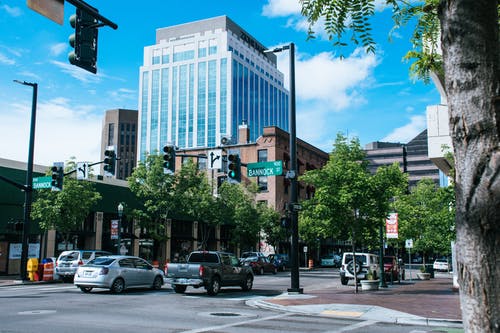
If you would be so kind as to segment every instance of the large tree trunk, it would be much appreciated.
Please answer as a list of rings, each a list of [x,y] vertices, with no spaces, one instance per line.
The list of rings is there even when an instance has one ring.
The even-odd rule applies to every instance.
[[[500,114],[500,93],[499,72],[500,66],[498,17],[497,12],[498,0],[441,0],[439,16],[441,22],[442,44],[445,73],[445,82],[449,107],[450,129],[454,147],[456,172],[456,221],[457,239],[456,243],[460,297],[464,327],[466,332],[500,332],[500,231],[500,150],[499,146]]]

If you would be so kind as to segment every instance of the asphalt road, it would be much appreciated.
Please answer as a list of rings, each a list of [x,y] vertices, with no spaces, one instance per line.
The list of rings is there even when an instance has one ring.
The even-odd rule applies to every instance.
[[[275,275],[256,276],[253,291],[244,293],[240,288],[225,288],[215,297],[207,295],[204,289],[187,288],[186,294],[175,294],[169,286],[164,286],[160,291],[140,290],[132,290],[116,295],[104,290],[94,290],[89,294],[85,294],[71,284],[24,285],[0,287],[0,333],[26,332],[78,333],[103,332],[176,332],[240,332],[244,333],[265,332],[372,332],[376,333],[407,332],[415,333],[432,332],[429,327],[406,326],[382,324],[375,321],[359,321],[355,319],[332,318],[313,316],[307,316],[256,308],[246,305],[246,300],[275,296],[284,292],[290,285],[290,272],[281,272]],[[336,270],[328,269],[301,273],[300,282],[306,291],[340,283]]]

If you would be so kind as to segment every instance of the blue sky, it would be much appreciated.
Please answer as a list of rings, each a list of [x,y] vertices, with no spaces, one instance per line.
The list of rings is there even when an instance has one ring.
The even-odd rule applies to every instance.
[[[373,23],[374,35],[379,47],[374,55],[355,48],[335,49],[321,32],[316,39],[307,41],[307,26],[301,16],[298,0],[229,0],[107,1],[87,0],[89,4],[99,9],[100,14],[117,24],[117,31],[107,27],[100,28],[98,50],[98,74],[94,75],[69,64],[66,56],[70,50],[68,39],[73,30],[69,24],[69,17],[76,11],[72,5],[65,3],[65,18],[62,26],[29,9],[23,0],[0,0],[0,158],[27,161],[32,91],[30,87],[14,83],[13,79],[39,83],[34,163],[48,165],[74,157],[79,161],[96,162],[100,157],[100,140],[104,110],[119,108],[138,109],[139,68],[143,61],[143,47],[155,44],[156,29],[211,17],[227,15],[268,48],[292,42],[296,43],[297,137],[330,153],[337,132],[359,137],[362,145],[375,141],[408,142],[426,127],[425,106],[439,103],[439,94],[433,85],[413,82],[408,73],[409,64],[401,60],[410,47],[409,40],[410,27],[398,30],[390,44],[388,34],[393,25],[389,11],[379,6]],[[288,53],[279,53],[278,64],[288,83]]]

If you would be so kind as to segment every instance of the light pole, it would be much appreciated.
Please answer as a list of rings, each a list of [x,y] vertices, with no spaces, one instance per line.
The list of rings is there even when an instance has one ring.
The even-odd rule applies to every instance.
[[[278,53],[289,49],[290,74],[290,99],[289,112],[290,150],[290,168],[286,177],[290,179],[290,198],[289,207],[291,222],[291,277],[291,286],[288,290],[289,293],[303,293],[303,289],[300,288],[299,279],[299,273],[298,222],[298,212],[296,206],[298,203],[298,195],[297,191],[298,187],[297,180],[298,173],[297,166],[296,133],[296,111],[295,88],[295,46],[293,42],[289,44],[269,51],[268,52]]]
[[[32,201],[32,193],[34,154],[35,127],[36,121],[37,93],[38,83],[31,83],[24,81],[14,80],[14,82],[24,85],[31,86],[33,90],[30,135],[29,143],[28,156],[26,179],[25,192],[24,215],[22,246],[20,274],[21,281],[28,280],[27,271],[28,252],[29,248],[30,224],[30,217]]]
[[[123,210],[124,208],[122,203],[119,203],[117,208],[118,214],[119,219],[118,224],[117,247],[117,254],[121,254],[120,250],[121,248],[121,230],[122,220]]]

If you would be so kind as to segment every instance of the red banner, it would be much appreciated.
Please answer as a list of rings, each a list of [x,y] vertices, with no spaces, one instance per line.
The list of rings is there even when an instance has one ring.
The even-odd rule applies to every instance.
[[[386,238],[398,238],[398,214],[396,213],[390,213],[388,218],[386,220]]]

